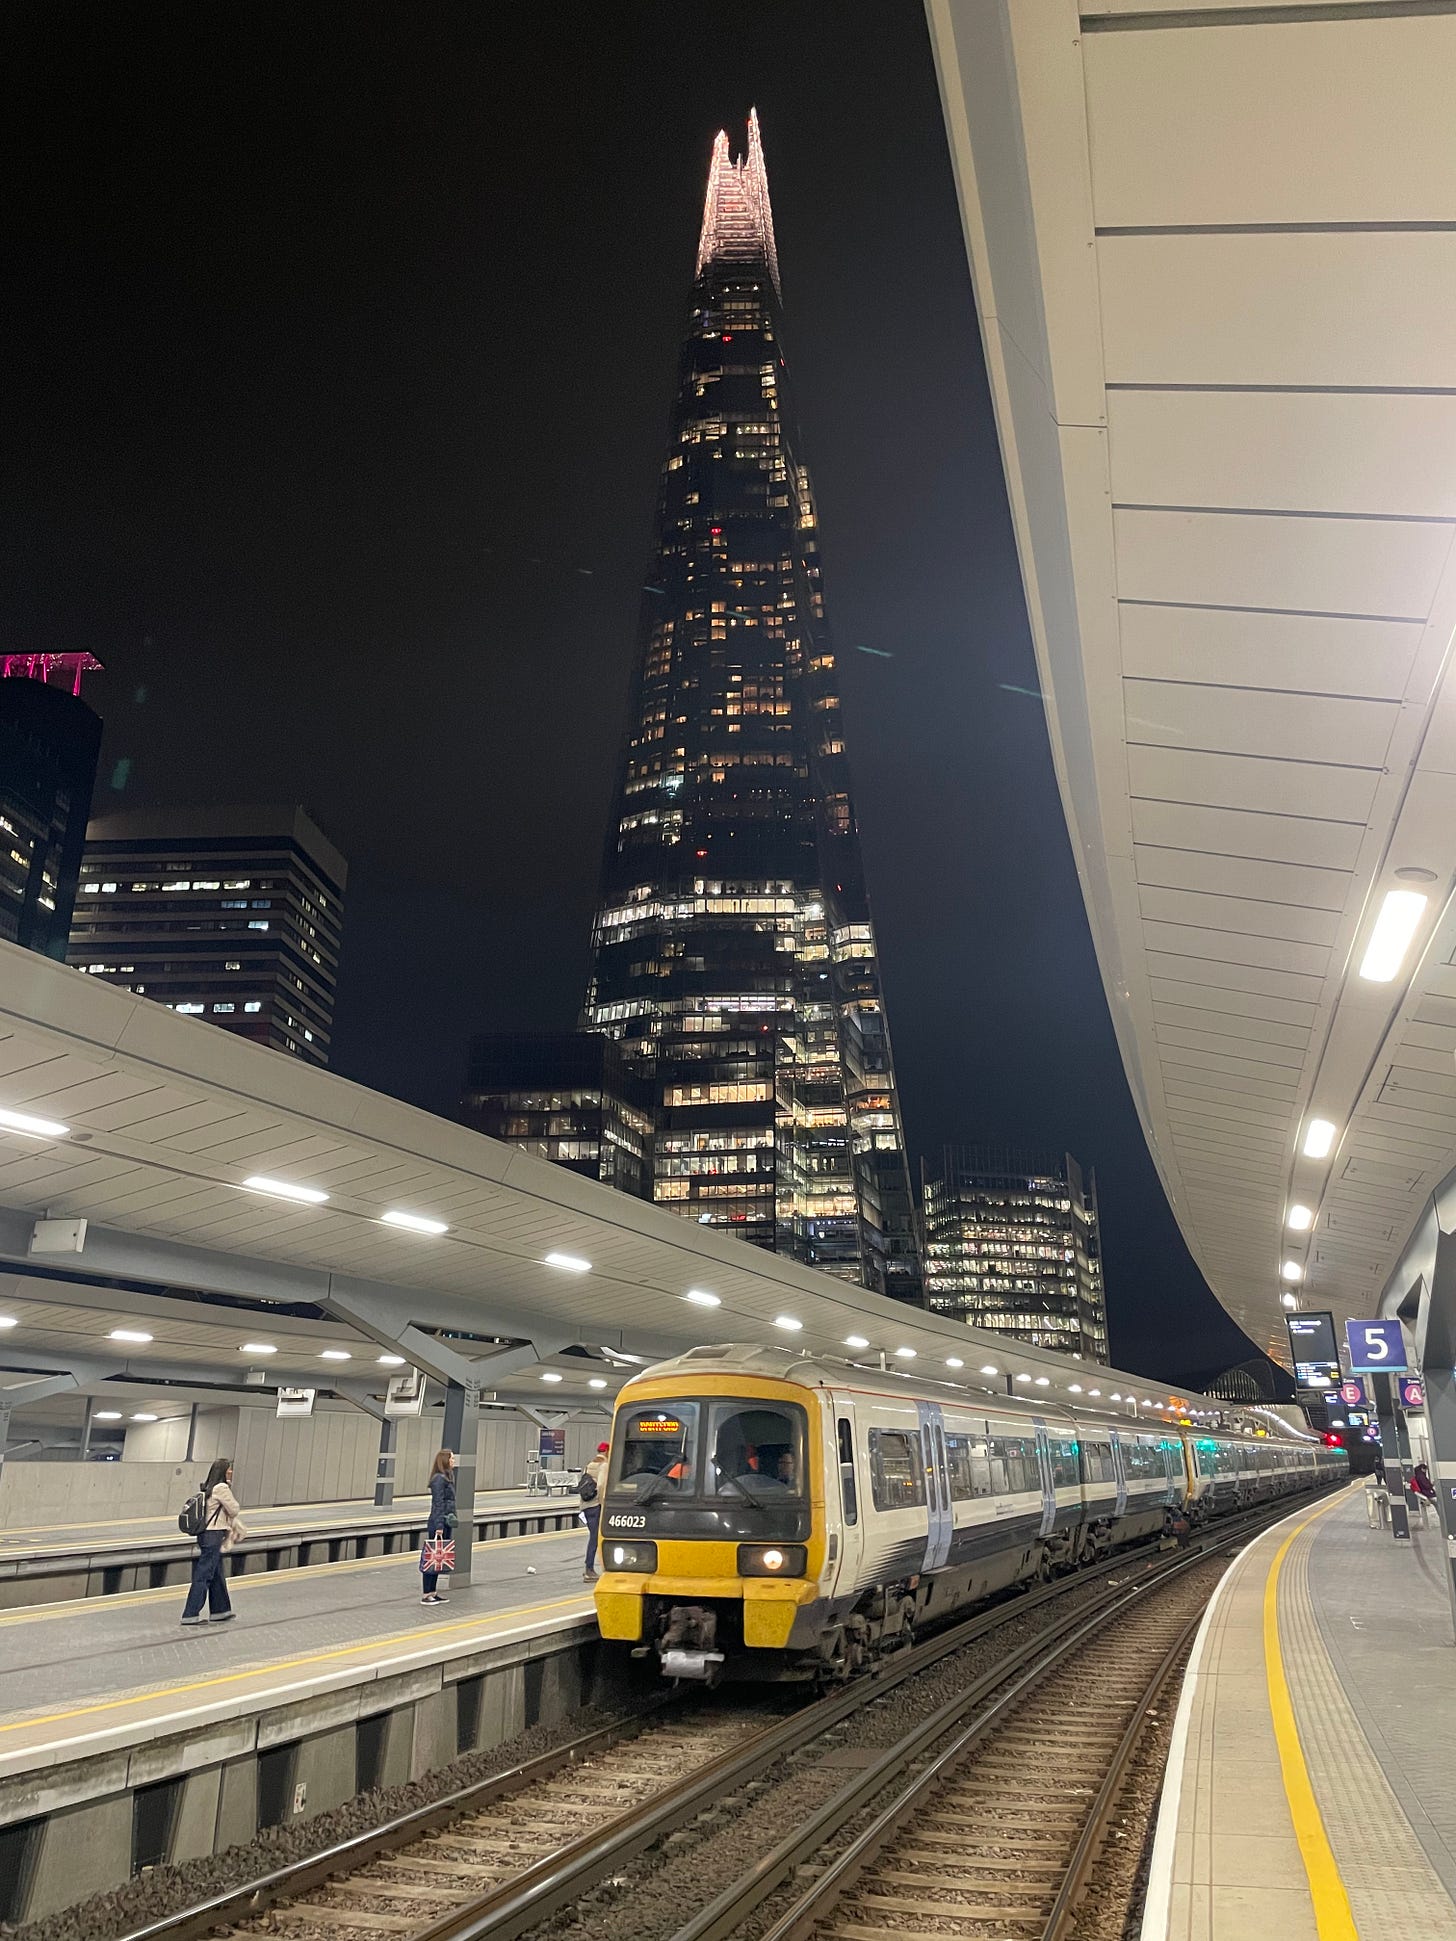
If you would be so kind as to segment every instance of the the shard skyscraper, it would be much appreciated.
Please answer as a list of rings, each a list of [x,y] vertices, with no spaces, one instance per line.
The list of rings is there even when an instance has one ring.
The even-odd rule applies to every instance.
[[[763,151],[755,113],[741,160],[721,132],[714,145],[688,321],[659,492],[656,549],[647,580],[628,731],[608,838],[583,1025],[616,1040],[628,1068],[651,1089],[651,1197],[678,1213],[886,1293],[917,1302],[923,1297],[915,1224],[873,929],[863,875],[819,560],[817,514],[790,401],[782,338],[779,272]]]

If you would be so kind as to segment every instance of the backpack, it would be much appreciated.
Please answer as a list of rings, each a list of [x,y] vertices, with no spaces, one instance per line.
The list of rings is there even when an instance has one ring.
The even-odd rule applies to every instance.
[[[206,1528],[209,1514],[209,1497],[203,1490],[199,1490],[187,1500],[177,1518],[179,1530],[184,1534],[194,1539],[199,1538]]]
[[[599,1492],[596,1478],[588,1471],[584,1471],[579,1479],[578,1490],[579,1500],[584,1504],[595,1502],[598,1498]]]

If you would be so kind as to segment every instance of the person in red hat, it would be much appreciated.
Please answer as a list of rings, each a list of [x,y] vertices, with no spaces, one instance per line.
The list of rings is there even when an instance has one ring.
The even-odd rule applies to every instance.
[[[589,1535],[583,1575],[585,1583],[594,1583],[603,1492],[610,1443],[602,1442],[582,1473],[579,1490],[583,1516]]]

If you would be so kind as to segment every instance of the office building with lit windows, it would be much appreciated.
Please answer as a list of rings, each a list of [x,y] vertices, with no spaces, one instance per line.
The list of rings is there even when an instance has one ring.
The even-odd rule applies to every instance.
[[[896,1297],[922,1300],[917,1238],[874,932],[864,880],[821,575],[816,508],[794,421],[782,334],[779,269],[759,122],[750,116],[745,155],[735,160],[725,133],[715,143],[658,498],[655,553],[647,575],[629,720],[609,831],[583,1026],[611,1038],[652,1089],[651,1198],[674,1212]]]
[[[466,1085],[459,1116],[470,1128],[640,1198],[652,1198],[651,1146],[653,1126],[651,1085],[629,1069],[618,1044],[596,1032],[551,1034],[485,1033],[471,1038]]]
[[[932,1311],[1044,1347],[1105,1363],[1108,1343],[1095,1173],[1084,1174],[1073,1156],[980,1147],[945,1147],[938,1170],[922,1166],[927,1302]]]
[[[321,1066],[328,1064],[347,875],[345,860],[301,808],[272,806],[127,812],[106,816],[90,823],[67,960],[76,968],[263,1045]]]
[[[101,667],[88,653],[0,655],[0,938],[65,962],[102,731],[102,722],[81,697],[82,676]]]

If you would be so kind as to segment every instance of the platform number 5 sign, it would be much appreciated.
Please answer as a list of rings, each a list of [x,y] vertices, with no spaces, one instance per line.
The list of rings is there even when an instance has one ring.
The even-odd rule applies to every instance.
[[[1351,1374],[1377,1372],[1405,1372],[1408,1367],[1401,1324],[1395,1320],[1360,1320],[1345,1322]]]

